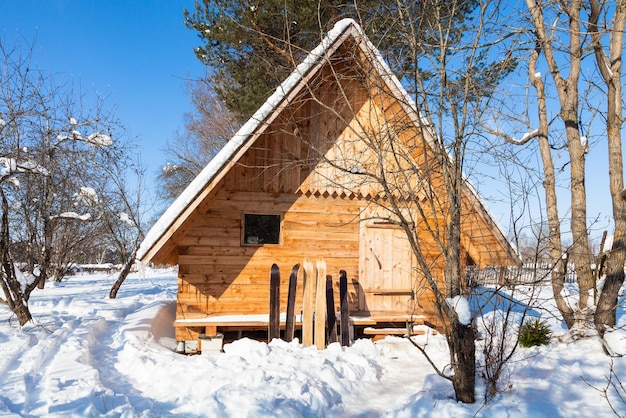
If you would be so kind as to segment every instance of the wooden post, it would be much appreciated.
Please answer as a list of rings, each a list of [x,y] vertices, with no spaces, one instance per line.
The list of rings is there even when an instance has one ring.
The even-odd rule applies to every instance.
[[[506,267],[502,266],[499,271],[498,284],[500,285],[504,285],[505,283],[505,275]]]
[[[210,337],[212,336],[216,336],[217,334],[217,326],[213,325],[209,326],[205,326],[205,335]]]
[[[295,305],[296,297],[297,281],[300,264],[297,264],[292,268],[289,280],[288,298],[287,303],[286,318],[286,322],[284,338],[285,342],[290,342],[293,340],[295,328]]]
[[[271,268],[270,279],[270,306],[269,319],[268,342],[272,341],[275,338],[280,338],[280,272],[279,267],[274,263]]]
[[[329,344],[337,341],[336,324],[336,317],[334,301],[334,293],[333,291],[332,276],[327,274],[326,279],[326,305],[327,307],[326,312],[328,332],[328,342]]]
[[[316,286],[316,278],[314,264],[308,259],[304,259],[303,263],[304,273],[303,281],[304,279],[302,318],[302,339],[303,344],[309,346],[313,344],[313,323],[314,301],[314,290]]]
[[[326,343],[326,297],[326,285],[325,281],[326,273],[326,263],[324,259],[319,259],[316,261],[317,279],[317,283],[315,301],[315,320],[314,339],[316,347],[320,350],[325,349]]]
[[[349,327],[349,312],[348,303],[347,280],[347,276],[346,271],[340,269],[340,279],[339,283],[340,297],[340,320],[341,342],[341,346],[350,346]]]

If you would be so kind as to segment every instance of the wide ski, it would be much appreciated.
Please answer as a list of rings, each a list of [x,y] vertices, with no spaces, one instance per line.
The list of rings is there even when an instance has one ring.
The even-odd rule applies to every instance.
[[[315,268],[310,259],[304,259],[303,264],[304,271],[303,282],[303,297],[302,320],[302,341],[304,345],[311,346],[313,343],[313,324],[314,302],[314,296],[316,285],[316,275]]]
[[[326,307],[327,305],[326,314],[327,321],[328,339],[328,344],[332,343],[337,341],[336,322],[336,316],[334,300],[334,294],[332,280],[332,276],[327,274],[326,279]]]
[[[340,298],[340,321],[341,343],[342,346],[350,346],[349,323],[349,312],[348,301],[347,280],[347,276],[346,271],[340,270],[339,286]]]
[[[285,332],[283,337],[285,341],[290,342],[294,339],[295,325],[295,307],[297,286],[297,282],[300,264],[296,264],[292,269],[290,274],[289,283],[287,303]]]
[[[277,264],[273,264],[271,267],[270,280],[270,305],[269,318],[268,341],[269,342],[276,338],[280,338],[280,271]]]
[[[318,259],[316,262],[317,278],[317,282],[315,300],[315,315],[314,338],[315,344],[318,349],[321,350],[325,349],[326,343],[326,283],[326,263],[324,259]]]

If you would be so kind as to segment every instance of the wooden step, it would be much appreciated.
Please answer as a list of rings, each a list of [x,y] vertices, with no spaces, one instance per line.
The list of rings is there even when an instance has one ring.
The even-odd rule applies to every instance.
[[[408,322],[412,323],[415,325],[422,325],[429,319],[425,316],[421,315],[413,315],[399,312],[379,311],[357,311],[350,314],[350,319],[356,325],[368,325],[365,321],[369,321],[373,323]]]
[[[407,328],[383,328],[367,327],[362,331],[366,335],[407,335]],[[415,330],[415,329],[411,331],[411,335],[424,335],[426,331],[422,330]]]
[[[376,341],[384,338],[388,335],[407,336],[407,328],[383,328],[367,327],[363,329],[363,334],[368,335],[372,335],[374,341]],[[426,331],[422,329],[411,329],[411,336],[420,335],[425,335]],[[436,335],[437,331],[433,329],[429,331]]]

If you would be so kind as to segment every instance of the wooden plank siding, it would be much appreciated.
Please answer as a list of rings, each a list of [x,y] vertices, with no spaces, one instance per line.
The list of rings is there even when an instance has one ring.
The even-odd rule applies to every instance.
[[[281,305],[286,306],[288,275],[292,266],[303,261],[305,257],[313,259],[324,258],[334,282],[338,282],[340,269],[346,270],[349,278],[349,300],[352,312],[358,310],[358,286],[351,279],[356,280],[359,253],[358,238],[358,222],[353,222],[359,211],[358,202],[343,198],[331,199],[313,196],[297,195],[272,195],[259,192],[233,192],[221,191],[214,201],[212,207],[197,221],[195,226],[181,242],[179,249],[179,285],[177,319],[181,319],[214,314],[258,314],[267,312],[269,300],[269,266],[276,262],[281,268]],[[282,234],[282,243],[277,245],[251,246],[241,244],[241,218],[246,209],[261,212],[283,213]],[[302,279],[301,275],[297,291],[296,312],[301,309],[302,297]],[[334,286],[337,300],[339,296],[338,284]]]

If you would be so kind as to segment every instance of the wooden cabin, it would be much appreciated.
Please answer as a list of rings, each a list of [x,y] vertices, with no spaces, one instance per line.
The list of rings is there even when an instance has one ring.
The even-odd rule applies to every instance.
[[[349,279],[349,306],[352,323],[362,326],[404,321],[417,315],[436,323],[431,297],[425,289],[421,267],[414,255],[414,245],[407,237],[407,227],[413,228],[421,251],[438,280],[443,278],[442,256],[434,232],[447,216],[442,164],[449,160],[436,154],[426,121],[378,52],[353,20],[340,21],[244,126],[233,137],[163,215],[147,235],[139,251],[140,261],[179,266],[176,328],[178,341],[194,339],[201,332],[267,328],[270,266],[275,262],[282,268],[281,301],[284,307],[289,269],[305,259],[325,259],[328,273],[336,280],[340,270],[345,270]],[[462,184],[462,245],[466,262],[477,266],[516,264],[518,258],[469,185]],[[300,281],[297,303],[301,303],[302,285]]]

